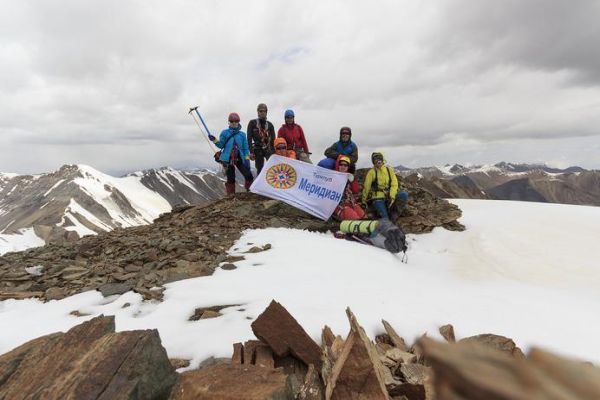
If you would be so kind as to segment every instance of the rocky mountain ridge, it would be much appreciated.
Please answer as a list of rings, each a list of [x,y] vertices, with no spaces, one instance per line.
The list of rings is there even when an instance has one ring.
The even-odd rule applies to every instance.
[[[287,204],[250,193],[238,193],[234,199],[226,198],[199,205],[182,206],[162,215],[151,224],[127,228],[116,228],[110,231],[84,237],[73,242],[57,243],[0,256],[0,299],[35,297],[46,299],[58,299],[84,291],[97,289],[107,295],[134,290],[147,298],[161,298],[161,284],[176,280],[212,274],[216,268],[229,268],[223,262],[231,261],[225,253],[241,235],[242,230],[272,227],[284,227],[324,232],[338,230],[338,224],[331,221],[322,221]],[[412,180],[400,178],[409,193],[409,216],[400,217],[395,221],[408,233],[430,232],[436,225],[452,230],[463,230],[463,226],[457,221],[462,214],[458,207],[429,193]],[[257,247],[254,251],[264,250]]]
[[[542,164],[515,164],[502,162],[493,165],[473,166],[464,166],[457,164],[440,167],[432,167],[411,169],[401,166],[396,168],[397,172],[405,177],[414,174],[422,180],[422,185],[436,195],[446,198],[466,198],[528,201],[600,206],[600,170],[586,170],[580,167],[571,167],[564,169],[553,168]]]
[[[0,234],[15,234],[27,229],[34,229],[35,233],[46,242],[57,242],[73,240],[84,235],[105,232],[114,229],[149,224],[159,215],[170,210],[174,205],[197,204],[217,199],[223,196],[222,179],[218,174],[208,171],[180,171],[167,167],[142,171],[119,178],[112,177],[85,165],[65,165],[58,170],[50,173],[38,175],[26,175],[4,174],[0,175]]]

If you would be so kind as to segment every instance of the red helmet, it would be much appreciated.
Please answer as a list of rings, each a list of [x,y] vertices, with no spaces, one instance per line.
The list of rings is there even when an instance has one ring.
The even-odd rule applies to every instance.
[[[240,117],[237,113],[233,112],[229,114],[228,118],[228,122],[240,122]]]

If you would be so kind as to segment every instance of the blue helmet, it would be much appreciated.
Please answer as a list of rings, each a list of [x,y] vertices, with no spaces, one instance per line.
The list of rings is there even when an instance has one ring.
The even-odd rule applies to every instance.
[[[285,119],[286,118],[291,117],[295,117],[294,111],[290,109],[287,109],[284,114]]]

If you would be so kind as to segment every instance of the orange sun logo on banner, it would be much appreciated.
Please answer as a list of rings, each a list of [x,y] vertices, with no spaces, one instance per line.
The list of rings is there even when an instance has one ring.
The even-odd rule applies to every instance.
[[[266,180],[268,184],[277,189],[288,189],[294,186],[297,180],[297,174],[294,168],[288,164],[278,164],[269,168],[266,174]]]

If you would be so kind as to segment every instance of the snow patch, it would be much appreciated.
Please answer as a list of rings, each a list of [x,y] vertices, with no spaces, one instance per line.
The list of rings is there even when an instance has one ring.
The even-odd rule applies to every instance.
[[[63,180],[65,179],[61,179],[46,192],[43,195],[43,197],[45,197],[56,188],[65,181]]]
[[[21,251],[34,247],[42,246],[46,243],[36,235],[33,228],[21,229],[18,234],[0,234],[0,255],[4,254],[8,252]],[[1,311],[1,305],[0,307],[0,313]]]

